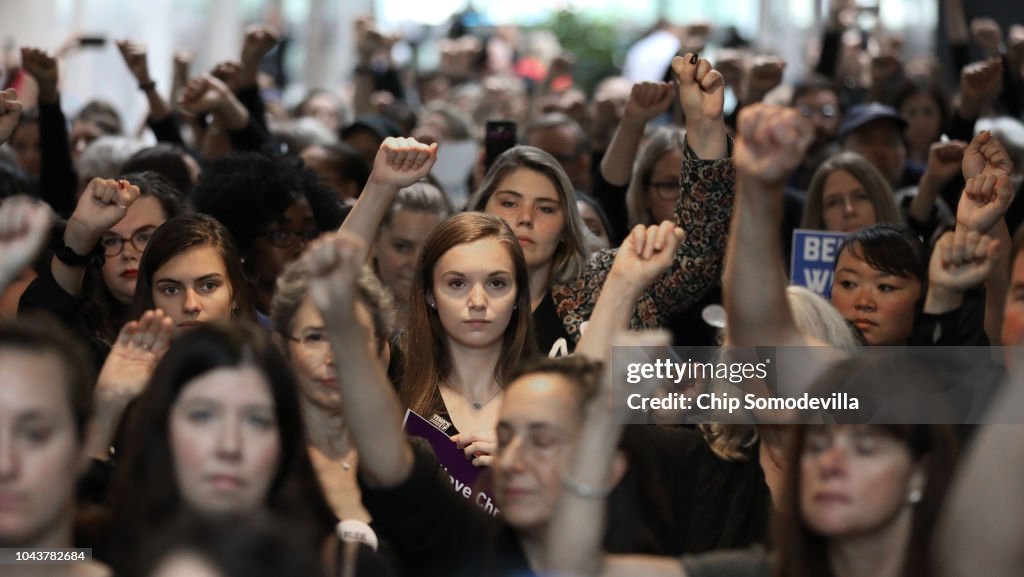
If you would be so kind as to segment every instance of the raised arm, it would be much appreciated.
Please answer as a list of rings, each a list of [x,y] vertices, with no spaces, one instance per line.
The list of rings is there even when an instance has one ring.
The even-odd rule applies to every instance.
[[[139,188],[123,180],[119,181],[95,178],[88,184],[80,197],[77,205],[66,226],[63,239],[66,247],[77,256],[84,257],[91,255],[104,233],[119,222],[125,217],[130,206],[138,199],[140,193]],[[51,270],[55,281],[68,295],[75,296],[81,294],[86,264],[70,262],[54,256],[51,261]]]
[[[342,225],[341,230],[352,234],[368,242],[372,242],[383,219],[399,190],[416,182],[427,175],[437,160],[437,144],[425,145],[411,138],[397,138],[389,137],[383,141],[377,153],[369,179],[351,212]]]
[[[617,127],[600,166],[601,174],[608,183],[617,186],[624,186],[629,183],[634,162],[647,124],[650,120],[667,111],[675,99],[673,87],[670,83],[642,82],[633,85],[622,119]]]
[[[88,442],[88,454],[95,459],[106,460],[110,457],[110,448],[125,410],[130,403],[144,391],[150,380],[157,364],[169,347],[174,328],[173,320],[160,309],[145,312],[138,321],[132,320],[122,328],[99,374],[94,395],[95,401],[95,413],[93,427],[90,431]]]
[[[149,74],[146,45],[128,40],[117,41],[117,47],[126,65],[138,84],[139,89],[145,93],[149,106],[148,120],[152,122],[159,122],[170,116],[172,111],[169,105],[156,89],[156,83]]]
[[[309,293],[315,305],[320,309],[337,366],[344,367],[339,379],[345,420],[360,456],[360,474],[371,487],[388,488],[402,484],[411,474],[413,463],[412,449],[402,431],[402,413],[401,406],[383,368],[375,357],[366,354],[366,343],[369,338],[368,332],[357,318],[355,307],[358,277],[366,260],[369,244],[362,238],[343,230],[334,235],[321,238],[308,249],[304,258],[310,272]]]
[[[59,69],[57,59],[43,50],[32,48],[22,48],[22,68],[36,80],[39,87],[38,105],[40,138],[40,171],[39,186],[42,198],[47,201],[58,215],[65,217],[71,213],[75,204],[75,195],[78,185],[72,159],[68,135],[67,121],[61,109],[58,88]]]
[[[47,205],[29,197],[19,196],[5,200],[0,206],[0,293],[3,293],[9,284],[20,276],[23,271],[31,264],[45,244],[49,230],[53,222],[53,213]]]
[[[581,431],[563,478],[563,488],[547,531],[546,556],[546,573],[559,576],[668,575],[684,575],[680,562],[676,559],[647,556],[606,556],[602,550],[605,520],[606,498],[624,471],[625,463],[617,448],[624,421],[623,407],[618,402],[623,398],[626,378],[624,361],[613,368],[605,353],[605,375],[600,391],[586,404]],[[668,334],[663,332],[636,334],[619,332],[614,345],[631,347],[629,353],[643,355],[638,347],[663,347],[668,345]],[[643,384],[651,388],[647,391],[636,390],[642,394],[652,392],[656,381],[648,378]]]
[[[738,346],[757,345],[799,345],[805,343],[796,326],[786,295],[787,278],[784,269],[783,248],[778,233],[778,224],[782,217],[784,188],[787,177],[800,161],[813,136],[813,129],[794,109],[763,105],[756,105],[743,110],[739,118],[734,162],[737,170],[738,192],[730,234],[724,281],[724,299],[728,317],[727,332],[730,344]]]
[[[579,340],[574,352],[595,360],[608,359],[613,337],[618,332],[627,329],[636,303],[646,288],[671,266],[677,248],[683,237],[683,230],[666,220],[660,225],[644,226],[638,224],[620,246],[589,321],[587,330]]]
[[[997,346],[1000,342],[1003,304],[1008,290],[1012,242],[1004,216],[1013,201],[1015,193],[1010,177],[1015,169],[1004,146],[987,131],[976,135],[965,151],[962,163],[963,175],[967,183],[957,209],[957,229],[964,227],[979,234],[988,236],[998,242],[992,269],[985,282],[986,295],[985,330],[991,343]]]

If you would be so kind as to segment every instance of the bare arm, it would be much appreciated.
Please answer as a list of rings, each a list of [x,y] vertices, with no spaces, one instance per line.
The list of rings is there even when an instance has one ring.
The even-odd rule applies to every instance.
[[[602,176],[612,185],[623,186],[629,183],[633,166],[648,121],[668,110],[674,100],[674,91],[672,85],[668,83],[642,82],[633,86],[621,121],[616,129],[600,167]]]
[[[738,346],[761,345],[800,345],[806,343],[796,326],[786,295],[787,280],[783,267],[783,251],[778,233],[778,224],[782,218],[784,182],[794,165],[801,159],[812,134],[809,125],[792,109],[763,105],[754,105],[742,110],[738,121],[735,161],[738,177],[738,195],[730,232],[723,290],[728,319],[727,327],[729,344]]]
[[[345,421],[360,456],[360,472],[365,480],[374,487],[388,488],[400,485],[411,474],[413,463],[412,449],[402,431],[402,409],[384,369],[376,358],[367,354],[368,332],[357,319],[355,309],[357,278],[366,260],[369,245],[365,240],[346,231],[340,231],[334,236],[326,237],[311,246],[304,258],[310,272],[309,295],[322,313],[337,366],[345,368],[338,377],[342,395]]]
[[[370,243],[375,237],[380,224],[399,190],[414,183],[427,175],[437,160],[437,143],[427,146],[411,138],[394,138],[388,137],[381,145],[375,158],[373,168],[367,184],[341,229]]]

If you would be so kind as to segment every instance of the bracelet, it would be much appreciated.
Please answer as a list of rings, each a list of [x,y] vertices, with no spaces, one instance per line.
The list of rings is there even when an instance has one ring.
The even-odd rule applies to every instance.
[[[562,486],[564,490],[573,495],[581,498],[598,500],[608,498],[614,487],[601,488],[593,487],[581,484],[571,480],[566,476],[562,476]]]
[[[152,80],[144,83],[140,83],[138,86],[139,89],[143,91],[147,91],[152,89],[156,87],[156,82]]]
[[[93,260],[92,253],[85,255],[80,255],[65,244],[54,250],[54,256],[63,263],[71,267],[88,267]]]

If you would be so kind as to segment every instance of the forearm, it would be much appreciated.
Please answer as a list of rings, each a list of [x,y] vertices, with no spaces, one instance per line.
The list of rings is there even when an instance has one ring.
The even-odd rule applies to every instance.
[[[372,180],[367,183],[350,213],[343,223],[340,229],[356,234],[368,242],[372,242],[376,236],[379,226],[398,192],[396,187],[374,183]]]
[[[154,122],[159,122],[167,118],[171,115],[172,111],[168,103],[160,94],[154,85],[148,88],[144,91],[149,107],[149,114],[148,119]]]
[[[612,482],[612,462],[616,455],[618,442],[622,427],[608,408],[597,406],[590,409],[590,414],[586,417],[571,468],[564,475],[566,485],[558,501],[548,532],[547,571],[553,575],[594,575],[600,572],[602,565],[602,545],[605,527],[606,499],[594,496],[584,497],[573,491],[569,486],[583,487],[600,490],[607,488]],[[611,402],[611,399],[600,399],[595,403]]]
[[[607,182],[616,186],[623,186],[628,184],[630,180],[633,166],[644,132],[646,124],[642,119],[633,119],[626,117],[618,124],[607,151],[602,160],[600,167],[601,173]]]
[[[708,120],[687,119],[686,126],[686,141],[697,157],[703,160],[716,160],[728,157],[728,136],[723,118]]]
[[[327,331],[337,366],[346,368],[339,376],[339,385],[342,392],[345,421],[360,456],[360,468],[365,480],[377,487],[386,488],[397,486],[407,479],[413,467],[412,450],[402,431],[401,405],[380,363],[367,353],[365,344],[369,337],[366,330],[353,318],[342,319],[335,315],[324,315],[338,322],[327,321]]]
[[[924,306],[923,312],[927,314],[940,315],[958,309],[963,302],[964,292],[948,287],[944,287],[933,283],[929,287]]]
[[[118,399],[110,398],[105,395],[97,394],[95,415],[93,421],[94,425],[89,434],[87,451],[89,456],[95,459],[105,461],[110,458],[110,449],[128,403]]]
[[[799,336],[786,295],[787,280],[783,266],[783,249],[777,232],[783,209],[783,185],[777,185],[777,190],[765,190],[759,181],[742,177],[738,181],[739,190],[730,231],[724,278],[723,294],[728,317],[727,331],[730,344],[737,346],[798,344]]]
[[[50,103],[40,102],[39,110],[40,154],[40,176],[39,183],[43,200],[50,204],[56,213],[63,217],[69,216],[75,207],[75,195],[77,188],[77,179],[72,160],[67,128],[67,123],[58,100]]]
[[[575,352],[593,360],[611,361],[609,354],[614,334],[618,331],[628,329],[635,305],[645,287],[636,287],[628,280],[617,275],[613,269],[606,279],[589,320],[587,329],[578,341]]]
[[[1000,219],[996,225],[988,234],[999,241],[999,243],[992,270],[985,282],[985,331],[992,346],[1001,346],[1001,331],[1003,319],[1003,311],[1010,282],[1009,276],[1012,246],[1011,236],[1004,219]]]
[[[51,271],[56,282],[64,291],[73,296],[78,296],[82,291],[86,267],[70,266],[54,256],[51,260]],[[64,233],[64,244],[76,254],[84,256],[90,254],[95,248],[99,238],[73,217],[69,221]]]
[[[907,212],[909,216],[920,222],[927,222],[931,219],[936,200],[941,192],[944,183],[939,182],[926,172],[920,181],[917,194],[915,195]]]

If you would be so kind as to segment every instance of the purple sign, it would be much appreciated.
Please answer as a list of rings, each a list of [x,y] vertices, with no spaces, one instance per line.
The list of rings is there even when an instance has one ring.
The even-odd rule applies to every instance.
[[[448,475],[456,493],[475,503],[492,516],[498,516],[500,512],[492,497],[474,485],[484,470],[476,467],[466,459],[465,454],[448,435],[415,412],[407,409],[402,428],[407,435],[423,438],[429,442],[440,464]]]

